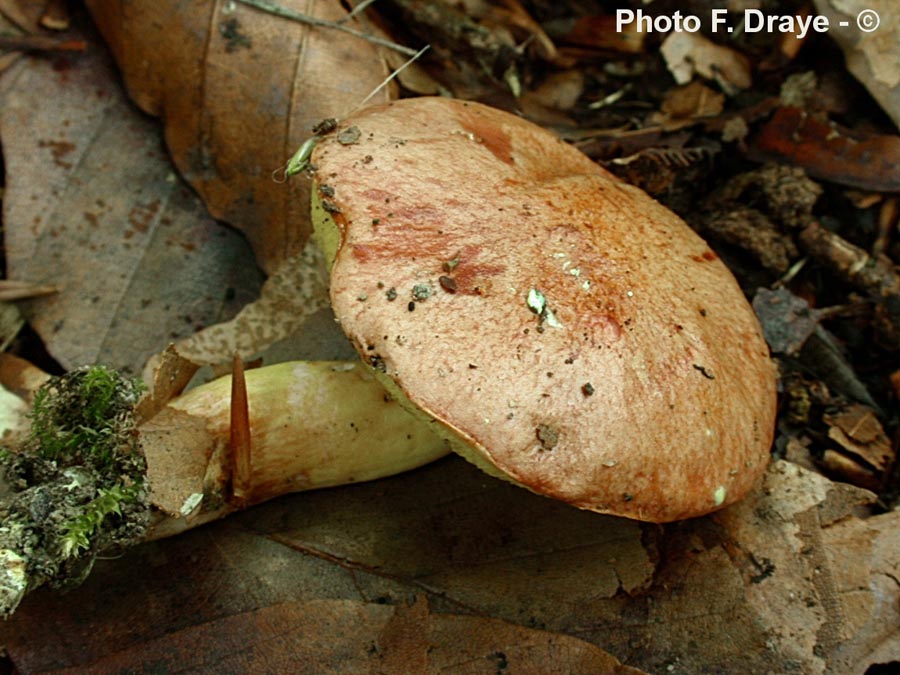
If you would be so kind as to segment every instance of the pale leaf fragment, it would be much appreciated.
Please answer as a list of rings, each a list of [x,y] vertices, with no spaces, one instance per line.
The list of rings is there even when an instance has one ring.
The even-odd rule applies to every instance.
[[[309,317],[329,305],[327,290],[327,276],[319,248],[310,240],[299,253],[285,259],[263,285],[258,299],[247,305],[231,320],[205,328],[177,342],[174,349],[180,356],[200,365],[214,365],[230,361],[233,354],[237,353],[246,359],[257,354],[279,341],[286,339],[297,332]]]
[[[838,642],[829,665],[832,672],[852,675],[865,673],[869,664],[884,664],[900,660],[900,522],[900,512],[896,511],[879,515],[865,520],[850,518],[837,523],[823,532],[823,540],[832,576],[833,603],[840,608],[840,624],[835,632]]]
[[[785,461],[774,462],[767,475],[759,495],[713,517],[727,529],[731,542],[730,555],[736,568],[744,570],[746,603],[765,630],[772,650],[785,665],[794,664],[803,673],[824,673],[829,669],[832,654],[845,638],[843,611],[835,589],[837,568],[829,564],[830,549],[827,534],[829,526],[848,517],[855,507],[872,500],[874,496],[864,490],[836,483]]]
[[[727,94],[733,94],[740,90],[748,88],[752,84],[750,62],[745,56],[734,50],[717,44],[698,33],[673,32],[665,40],[660,48],[669,70],[678,84],[686,84],[692,80],[695,74],[707,79],[716,81]]]
[[[900,5],[894,0],[813,0],[818,13],[829,19],[829,37],[835,40],[844,52],[847,68],[868,90],[898,127],[900,127],[900,42]]]
[[[147,388],[136,406],[136,416],[139,424],[152,418],[171,400],[180,394],[186,387],[200,366],[179,355],[172,344],[165,351],[152,357],[145,366],[143,379]]]
[[[28,428],[29,422],[27,417],[28,407],[26,403],[15,394],[11,392],[0,384],[0,437],[5,443],[7,435],[16,434]]]

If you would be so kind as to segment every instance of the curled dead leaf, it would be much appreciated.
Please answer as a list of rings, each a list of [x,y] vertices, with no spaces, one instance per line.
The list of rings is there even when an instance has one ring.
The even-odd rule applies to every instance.
[[[740,90],[748,88],[752,83],[750,61],[742,54],[728,47],[716,44],[699,33],[675,31],[666,38],[660,49],[670,71],[678,84],[686,84],[692,80],[695,74],[718,83],[726,93],[733,94]]]
[[[779,161],[803,168],[811,177],[830,181],[843,185],[876,192],[900,192],[900,136],[856,133],[794,107],[780,107],[751,141],[750,154],[754,159]]]
[[[834,444],[834,448],[826,448],[822,463],[833,475],[858,486],[875,491],[880,489],[895,460],[895,451],[874,411],[860,404],[850,404],[839,410],[823,416],[823,420],[828,426],[828,437]]]
[[[697,118],[714,117],[722,112],[725,96],[712,90],[697,80],[686,85],[671,89],[666,95],[661,107],[661,123],[691,121]]]

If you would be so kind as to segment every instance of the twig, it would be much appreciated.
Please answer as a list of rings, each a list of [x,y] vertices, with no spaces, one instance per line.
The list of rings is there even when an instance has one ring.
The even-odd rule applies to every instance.
[[[344,32],[378,45],[386,47],[407,55],[412,56],[416,54],[416,50],[371,34],[362,32],[339,23],[322,19],[294,11],[266,0],[236,0],[240,3],[271,14],[313,26],[330,28]]]
[[[308,138],[292,156],[283,168],[275,170],[272,175],[274,182],[282,182],[290,177],[308,169],[311,165],[309,161],[313,151],[322,136],[331,132],[337,127],[337,118],[327,118],[313,128],[314,135]],[[374,96],[406,68],[415,61],[431,46],[427,45],[410,57],[407,61],[388,76],[359,103],[353,109],[341,116],[343,118],[361,108]]]
[[[891,235],[900,221],[900,198],[896,197],[887,198],[882,204],[878,218],[878,232],[877,237],[871,249],[872,255],[877,256],[884,253],[888,248],[890,241]]]
[[[402,65],[387,77],[374,89],[365,98],[357,107],[357,109],[363,106],[404,70],[419,58],[431,45],[426,45],[416,52]]]
[[[7,51],[39,51],[43,52],[50,51],[77,51],[82,52],[86,50],[87,44],[84,40],[36,35],[15,36],[5,35],[0,35],[0,50]]]
[[[900,299],[900,273],[886,256],[871,256],[864,250],[852,244],[836,234],[824,228],[817,222],[812,222],[799,234],[799,240],[814,259],[827,265],[841,278],[854,286],[878,299]]]
[[[362,12],[368,7],[373,4],[377,0],[364,0],[357,5],[353,9],[349,14],[338,21],[339,24],[342,24],[349,20],[351,20],[356,16]]]
[[[0,280],[0,301],[12,301],[26,299],[38,296],[56,293],[60,291],[60,287],[49,285],[36,285],[25,282],[13,280]]]
[[[893,349],[900,348],[900,271],[886,255],[871,256],[864,250],[852,244],[836,234],[824,228],[816,222],[811,222],[799,235],[798,240],[812,258],[831,269],[839,278],[873,297],[878,303],[874,318],[876,333],[886,348]]]

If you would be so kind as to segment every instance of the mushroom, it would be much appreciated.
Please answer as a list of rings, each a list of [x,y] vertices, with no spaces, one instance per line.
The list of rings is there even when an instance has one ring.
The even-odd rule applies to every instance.
[[[331,264],[330,296],[337,319],[359,353],[394,397],[451,443],[453,449],[489,473],[580,508],[647,521],[662,522],[702,515],[738,500],[754,486],[766,466],[774,425],[776,394],[774,368],[756,318],[733,276],[712,250],[682,220],[641,191],[618,180],[570,145],[527,121],[480,104],[443,98],[415,98],[362,109],[320,140],[311,157],[316,182],[313,200],[315,234]]]
[[[141,447],[147,461],[147,476],[155,515],[149,538],[166,537],[238,510],[288,493],[372,480],[410,470],[440,458],[449,452],[446,442],[397,403],[362,363],[349,361],[289,362],[244,371],[237,358],[234,373],[205,383],[172,400],[139,427]]]
[[[104,446],[35,452],[49,484],[17,486],[9,503],[0,503],[0,617],[12,612],[27,590],[87,567],[107,545],[166,536],[287,492],[378,478],[418,466],[445,454],[448,446],[489,473],[583,509],[655,522],[699,516],[738,500],[752,488],[767,464],[775,417],[775,372],[755,317],[732,275],[705,243],[677,216],[540,127],[483,105],[440,98],[416,98],[363,109],[320,138],[312,156],[316,178],[312,207],[316,235],[331,265],[330,297],[338,320],[365,363],[286,363],[221,378],[167,401],[182,376],[171,364],[156,370],[164,392],[137,406],[139,426],[124,411],[136,402],[133,386],[119,386],[105,370],[74,372],[73,387],[85,382],[102,393],[102,406],[115,412],[112,427],[93,430]],[[40,518],[51,529],[40,537],[27,515],[52,492],[60,496],[60,519]],[[76,402],[74,420],[82,414],[90,387],[62,399]],[[143,458],[132,451],[139,437]],[[113,429],[123,437],[110,446]]]

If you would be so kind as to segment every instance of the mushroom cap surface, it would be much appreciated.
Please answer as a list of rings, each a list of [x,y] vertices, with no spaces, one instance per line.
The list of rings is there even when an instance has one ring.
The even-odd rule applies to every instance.
[[[337,319],[361,355],[417,408],[436,422],[470,460],[529,489],[585,509],[661,523],[707,513],[741,498],[754,486],[767,464],[775,420],[775,372],[754,314],[733,276],[706,243],[673,213],[543,129],[510,114],[475,103],[442,98],[415,98],[367,108],[349,117],[319,143],[312,157],[318,187],[313,219],[332,236],[331,298]]]

